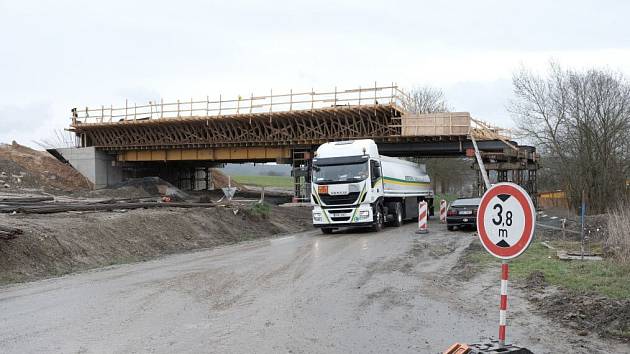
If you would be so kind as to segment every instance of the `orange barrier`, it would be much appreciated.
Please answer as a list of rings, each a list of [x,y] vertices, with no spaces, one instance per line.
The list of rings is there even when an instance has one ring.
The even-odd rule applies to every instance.
[[[544,208],[562,208],[569,209],[569,204],[568,199],[565,191],[557,190],[559,191],[540,192],[538,195],[538,203],[539,207]]]
[[[451,346],[445,351],[444,350],[443,354],[465,354],[469,352],[470,348],[465,344],[456,343]]]

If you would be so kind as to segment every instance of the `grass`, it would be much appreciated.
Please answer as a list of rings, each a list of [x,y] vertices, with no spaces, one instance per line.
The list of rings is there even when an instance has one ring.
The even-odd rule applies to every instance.
[[[546,248],[539,242],[534,242],[524,254],[514,260],[510,261],[510,278],[518,280],[523,280],[536,270],[544,274],[546,282],[563,288],[580,292],[591,292],[617,299],[630,299],[630,266],[621,265],[613,260],[606,259],[602,261],[581,261],[577,260],[567,261],[562,261],[556,258],[556,251]],[[497,265],[501,263],[484,250],[479,250],[467,256],[469,261],[482,265]]]
[[[249,210],[253,215],[260,217],[264,219],[268,218],[270,213],[271,213],[271,208],[268,204],[264,203],[256,203],[250,207]]]
[[[233,179],[240,184],[270,187],[274,187],[293,188],[293,178],[290,176],[232,176]]]
[[[628,231],[628,225],[630,225],[630,204],[626,202],[626,205],[621,205],[609,213],[608,224],[609,235],[606,241],[607,245],[616,259],[621,263],[626,265],[630,265],[630,234]]]

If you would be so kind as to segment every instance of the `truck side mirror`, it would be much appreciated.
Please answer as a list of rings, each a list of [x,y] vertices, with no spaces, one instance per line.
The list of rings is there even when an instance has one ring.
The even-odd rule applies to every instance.
[[[374,181],[380,177],[381,177],[380,163],[377,161],[372,161],[370,162],[371,170],[371,177],[372,181]]]

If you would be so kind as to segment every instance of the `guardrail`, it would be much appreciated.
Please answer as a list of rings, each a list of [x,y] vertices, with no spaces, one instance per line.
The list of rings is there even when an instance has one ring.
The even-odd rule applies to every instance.
[[[275,94],[271,90],[269,95],[257,96],[252,94],[248,97],[239,96],[235,99],[225,99],[220,94],[218,100],[211,100],[208,95],[205,100],[177,100],[176,102],[152,101],[144,105],[131,105],[125,100],[125,106],[117,107],[112,106],[96,108],[72,109],[72,124],[100,123],[168,118],[195,117],[214,117],[260,113],[288,112],[296,110],[310,110],[323,108],[357,106],[381,104],[396,104],[401,107],[409,98],[397,85],[379,86],[344,90],[317,92],[312,90],[308,92],[295,92],[291,90],[287,93]]]

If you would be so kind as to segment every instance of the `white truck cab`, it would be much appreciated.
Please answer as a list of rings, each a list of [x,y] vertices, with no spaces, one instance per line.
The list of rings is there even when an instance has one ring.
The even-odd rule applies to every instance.
[[[371,227],[378,232],[387,221],[396,226],[400,226],[405,219],[416,218],[418,213],[418,202],[426,199],[432,216],[433,192],[429,177],[426,173],[425,166],[399,159],[379,155],[377,145],[372,139],[324,143],[317,150],[313,161],[311,202],[313,206],[313,224],[325,233],[331,233],[335,228],[348,227]]]

